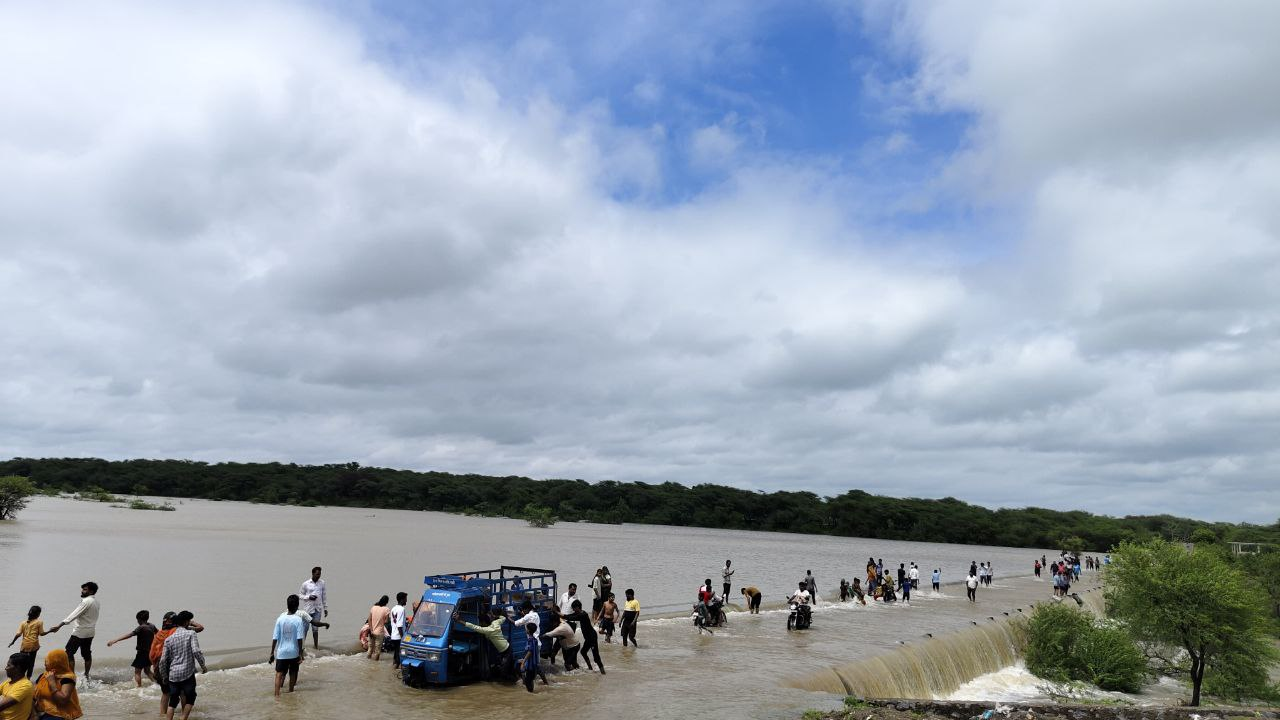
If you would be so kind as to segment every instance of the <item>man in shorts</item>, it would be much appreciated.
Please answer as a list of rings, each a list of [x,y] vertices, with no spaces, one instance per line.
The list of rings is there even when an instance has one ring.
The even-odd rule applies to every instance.
[[[74,623],[71,636],[65,648],[74,668],[75,654],[78,649],[84,661],[85,668],[84,672],[85,678],[89,679],[92,662],[92,644],[100,611],[96,595],[98,587],[94,581],[88,581],[81,586],[81,603],[60,623],[51,628],[49,632],[55,632],[70,623]]]
[[[325,583],[321,578],[322,567],[316,566],[311,570],[311,578],[303,583],[298,594],[302,604],[303,611],[309,615],[311,619],[310,624],[313,636],[314,647],[318,650],[318,642],[319,628],[329,628],[330,624],[322,620],[328,615]]]
[[[275,672],[274,695],[279,698],[286,673],[289,678],[288,692],[293,692],[296,685],[306,633],[306,627],[302,619],[297,613],[299,606],[299,596],[291,595],[286,598],[286,612],[281,614],[276,621],[273,634],[272,647],[269,664],[274,664]]]

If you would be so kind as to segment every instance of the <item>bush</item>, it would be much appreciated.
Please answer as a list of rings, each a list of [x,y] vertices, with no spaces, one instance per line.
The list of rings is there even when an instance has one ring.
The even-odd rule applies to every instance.
[[[1081,669],[1076,663],[1076,644],[1093,626],[1093,619],[1084,612],[1060,602],[1039,604],[1032,613],[1028,629],[1028,639],[1025,657],[1028,670],[1038,677],[1060,683],[1078,678]]]
[[[1097,625],[1089,614],[1063,603],[1046,603],[1036,607],[1029,624],[1026,663],[1028,670],[1038,677],[1055,682],[1081,681],[1093,684],[1103,689],[1133,692],[1139,690],[1146,671],[1146,657],[1131,637],[1119,628]]]
[[[1074,652],[1081,674],[1078,679],[1091,683],[1105,690],[1128,692],[1137,692],[1141,689],[1142,681],[1146,672],[1146,656],[1133,640],[1122,629],[1106,626],[1093,626],[1076,642]]]

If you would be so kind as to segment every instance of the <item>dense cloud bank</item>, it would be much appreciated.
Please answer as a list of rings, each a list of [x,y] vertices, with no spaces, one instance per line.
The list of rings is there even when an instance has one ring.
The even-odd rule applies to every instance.
[[[7,455],[337,461],[485,474],[726,484],[751,488],[960,497],[971,502],[1271,522],[1280,514],[1274,484],[1280,449],[1280,208],[1280,96],[1269,85],[1280,69],[1280,5],[1258,1],[1215,12],[1194,4],[891,4],[856,13],[832,9],[851,37],[882,37],[901,74],[870,66],[864,79],[886,116],[961,116],[968,125],[959,149],[918,162],[933,169],[902,203],[970,210],[977,220],[921,230],[889,210],[874,177],[815,154],[774,152],[753,118],[729,118],[686,135],[617,121],[608,101],[562,101],[559,80],[514,94],[507,72],[540,56],[436,52],[426,40],[416,73],[378,53],[378,32],[304,5],[8,4],[0,8],[0,68],[0,132],[0,303],[8,340],[0,357],[0,435]],[[676,199],[662,193],[674,146],[710,181]],[[751,23],[721,23],[691,20],[710,48]],[[660,76],[630,98],[661,102]],[[895,133],[884,147],[911,153],[912,139]]]

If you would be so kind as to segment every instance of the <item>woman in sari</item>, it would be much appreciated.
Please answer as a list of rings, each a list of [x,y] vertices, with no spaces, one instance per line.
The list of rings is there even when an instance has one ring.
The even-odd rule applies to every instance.
[[[45,671],[36,682],[34,692],[36,717],[40,720],[75,720],[83,715],[80,707],[76,687],[76,676],[71,667],[70,660],[65,650],[58,648],[49,651],[45,659]]]

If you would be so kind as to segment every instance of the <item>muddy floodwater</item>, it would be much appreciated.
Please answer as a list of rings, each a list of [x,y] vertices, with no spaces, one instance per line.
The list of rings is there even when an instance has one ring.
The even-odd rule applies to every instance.
[[[841,694],[805,688],[796,678],[830,675],[830,669],[925,641],[925,633],[937,635],[993,622],[1050,596],[1050,584],[1031,577],[1033,559],[1051,551],[660,526],[563,523],[541,530],[516,520],[353,508],[299,508],[210,501],[175,501],[177,512],[138,511],[67,499],[36,498],[15,522],[0,523],[0,620],[16,628],[31,604],[42,605],[47,626],[58,622],[77,604],[80,583],[97,581],[102,611],[94,647],[94,678],[81,686],[81,702],[90,718],[152,717],[158,712],[158,692],[148,683],[139,691],[129,678],[132,640],[107,648],[106,641],[132,629],[136,610],[149,609],[156,623],[163,611],[189,609],[207,629],[199,638],[212,668],[200,677],[195,718],[392,718],[564,718],[602,713],[611,720],[653,718],[796,718],[804,709],[838,707]],[[634,587],[642,606],[637,649],[601,645],[607,673],[556,673],[532,695],[517,685],[481,684],[438,690],[415,690],[401,685],[386,655],[380,665],[351,653],[368,608],[381,594],[419,594],[425,574],[493,568],[503,564],[555,569],[562,588],[575,581],[584,589],[598,566],[609,565],[617,592]],[[277,701],[271,697],[272,671],[266,664],[274,620],[314,565],[323,565],[333,628],[321,634],[321,651],[304,661],[298,691]],[[734,560],[734,589],[753,584],[763,591],[766,611],[756,616],[731,612],[729,624],[712,635],[699,635],[686,617],[697,588],[709,576],[717,585],[725,558]],[[858,606],[836,602],[839,579],[861,577],[868,556],[883,558],[887,568],[915,561],[921,569],[921,590],[907,604]],[[780,601],[810,568],[817,578],[820,603],[809,631],[788,632]],[[971,561],[992,562],[996,581],[971,604],[959,584]],[[942,593],[929,593],[929,574],[937,566],[944,572]],[[44,649],[65,644],[70,628],[43,638]]]

